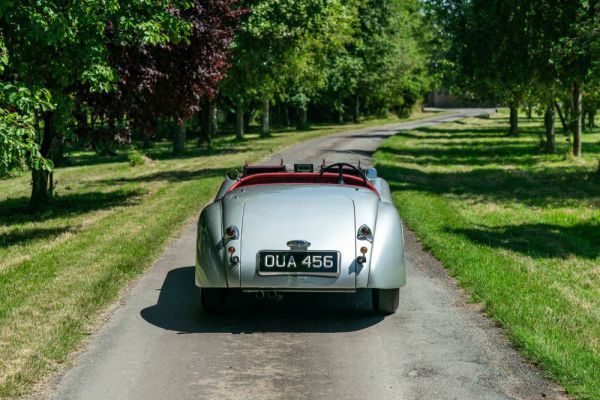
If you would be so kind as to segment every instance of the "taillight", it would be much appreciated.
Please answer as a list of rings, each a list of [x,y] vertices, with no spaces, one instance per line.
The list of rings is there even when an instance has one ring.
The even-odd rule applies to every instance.
[[[231,225],[225,229],[225,236],[224,238],[225,242],[232,240],[238,239],[239,237],[239,233],[237,227],[233,225]]]
[[[360,240],[366,240],[370,242],[372,242],[373,238],[372,230],[365,224],[360,227],[358,231],[357,238]]]

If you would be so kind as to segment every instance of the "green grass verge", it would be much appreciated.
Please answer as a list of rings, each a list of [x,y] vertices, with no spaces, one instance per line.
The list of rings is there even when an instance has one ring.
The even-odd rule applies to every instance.
[[[571,393],[582,399],[600,399],[600,175],[598,163],[600,158],[600,130],[583,135],[584,158],[574,160],[569,154],[569,144],[562,134],[557,135],[558,150],[556,155],[545,154],[539,149],[542,120],[521,120],[521,135],[508,138],[506,114],[498,114],[489,119],[472,119],[400,133],[386,141],[374,156],[379,173],[389,180],[396,205],[406,223],[470,294],[474,302],[482,302],[487,313],[503,325],[509,337],[529,359],[540,364],[547,375],[557,380]]]
[[[403,121],[395,118],[345,125],[319,125],[306,132],[285,131],[275,132],[271,138],[259,140],[256,135],[249,135],[245,141],[237,142],[229,138],[217,138],[211,150],[195,148],[191,140],[184,156],[172,158],[170,143],[159,143],[144,153],[154,161],[132,167],[124,150],[114,157],[99,157],[90,152],[74,151],[69,154],[69,166],[55,170],[57,198],[50,208],[43,212],[31,213],[26,209],[30,183],[28,174],[0,181],[0,397],[17,397],[31,393],[35,385],[51,372],[61,368],[68,356],[98,324],[101,313],[109,308],[129,281],[149,266],[163,250],[169,239],[213,197],[227,169],[241,166],[246,160],[255,161],[277,150],[308,139],[340,131]],[[433,115],[420,113],[416,119]]]

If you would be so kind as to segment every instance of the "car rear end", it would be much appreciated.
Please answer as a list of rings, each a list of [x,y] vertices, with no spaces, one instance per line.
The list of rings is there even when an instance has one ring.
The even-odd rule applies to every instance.
[[[374,230],[381,198],[373,187],[348,184],[281,183],[277,184],[258,184],[238,187],[232,186],[223,197],[204,210],[199,222],[196,284],[203,288],[224,288],[259,293],[320,291],[325,292],[352,292],[369,286],[369,273],[374,241]],[[223,299],[211,299],[217,303]]]

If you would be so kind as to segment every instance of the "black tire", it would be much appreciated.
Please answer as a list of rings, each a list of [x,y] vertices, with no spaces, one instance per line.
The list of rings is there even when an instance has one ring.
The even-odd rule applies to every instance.
[[[211,288],[202,288],[200,293],[201,299],[201,303],[202,307],[207,314],[213,314],[224,313],[227,299],[227,289]]]
[[[372,301],[373,307],[376,313],[381,314],[390,314],[394,313],[397,309],[399,304],[399,288],[393,289],[372,289]]]

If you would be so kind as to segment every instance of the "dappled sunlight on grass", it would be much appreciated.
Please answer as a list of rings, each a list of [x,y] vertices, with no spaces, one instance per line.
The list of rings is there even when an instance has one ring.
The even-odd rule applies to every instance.
[[[400,133],[386,142],[376,154],[376,165],[381,175],[388,179],[394,194],[394,200],[407,224],[416,231],[425,246],[435,254],[477,301],[484,303],[486,311],[501,322],[509,335],[528,357],[542,365],[571,392],[585,398],[593,398],[600,384],[600,176],[597,168],[600,157],[600,129],[583,134],[583,159],[573,159],[570,155],[570,142],[557,130],[557,154],[545,154],[540,145],[544,122],[540,119],[522,120],[518,137],[507,137],[507,118],[501,114],[488,119],[477,118]]]

